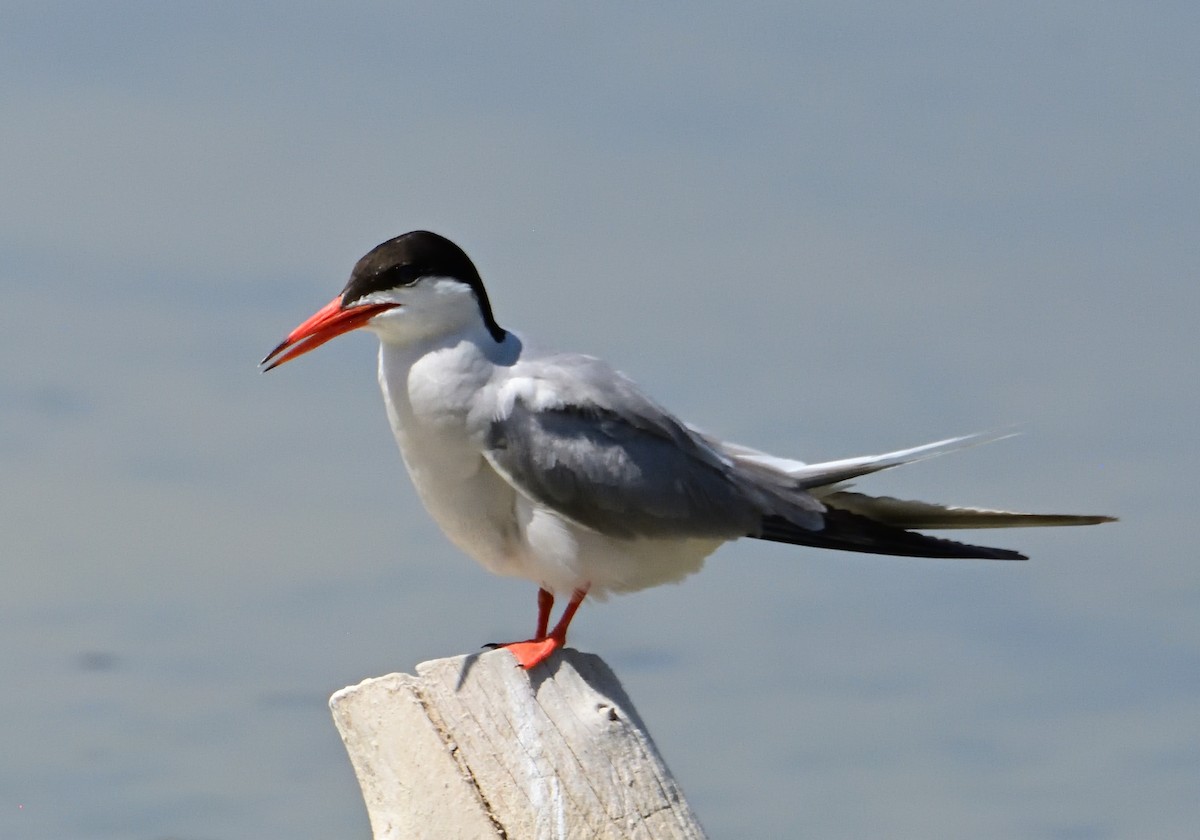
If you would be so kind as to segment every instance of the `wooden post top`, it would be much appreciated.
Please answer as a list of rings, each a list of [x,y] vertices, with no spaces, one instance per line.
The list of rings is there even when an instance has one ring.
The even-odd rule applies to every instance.
[[[665,840],[704,838],[703,831],[657,751],[636,710],[610,668],[597,656],[567,649],[526,673],[505,650],[497,650],[421,663],[414,674],[390,674],[338,691],[331,699],[331,709],[363,791],[375,840],[407,838],[595,838]]]

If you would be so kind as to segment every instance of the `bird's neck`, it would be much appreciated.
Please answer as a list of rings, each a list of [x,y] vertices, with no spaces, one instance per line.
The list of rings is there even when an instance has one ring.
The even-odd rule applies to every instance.
[[[463,424],[482,390],[492,381],[497,369],[514,363],[520,356],[520,340],[510,332],[500,343],[494,340],[483,323],[462,330],[402,343],[381,340],[379,358],[379,379],[392,427],[398,438],[449,425]]]

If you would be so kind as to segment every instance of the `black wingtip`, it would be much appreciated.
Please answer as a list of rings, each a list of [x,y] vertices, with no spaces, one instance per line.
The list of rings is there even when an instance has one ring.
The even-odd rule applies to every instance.
[[[759,539],[801,545],[882,555],[958,559],[1027,560],[1027,556],[1014,550],[975,545],[939,538],[878,523],[866,517],[840,510],[827,509],[824,515],[825,526],[820,532],[802,528],[779,516],[764,517],[761,533],[750,535]]]

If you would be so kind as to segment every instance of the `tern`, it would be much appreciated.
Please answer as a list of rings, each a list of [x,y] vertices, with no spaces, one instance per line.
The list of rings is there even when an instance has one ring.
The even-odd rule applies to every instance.
[[[975,434],[888,453],[810,464],[723,441],[686,424],[648,397],[626,376],[591,355],[537,351],[497,322],[479,272],[464,251],[450,240],[429,231],[412,231],[382,243],[359,260],[341,293],[288,335],[261,363],[268,371],[354,329],[366,329],[379,337],[378,376],[390,424],[419,498],[450,541],[493,573],[525,578],[538,585],[538,618],[533,638],[503,645],[528,670],[565,644],[568,627],[585,596],[629,592],[681,579],[694,572],[722,543],[743,537],[857,552],[918,557],[1022,560],[1022,553],[927,536],[919,530],[1098,524],[1113,517],[1035,514],[943,505],[864,495],[846,488],[852,479],[988,440]],[[569,603],[553,629],[549,624],[555,596],[569,595]]]

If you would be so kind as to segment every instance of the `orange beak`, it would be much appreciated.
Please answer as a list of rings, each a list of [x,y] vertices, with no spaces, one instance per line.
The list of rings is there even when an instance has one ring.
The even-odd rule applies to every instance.
[[[313,350],[340,335],[363,326],[376,315],[399,305],[391,303],[367,304],[343,308],[339,295],[297,327],[260,362],[265,372]]]

